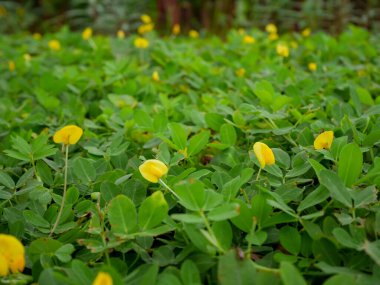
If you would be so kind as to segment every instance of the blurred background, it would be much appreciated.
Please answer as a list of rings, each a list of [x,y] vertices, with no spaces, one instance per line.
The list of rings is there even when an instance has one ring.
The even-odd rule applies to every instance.
[[[55,31],[66,25],[72,30],[81,30],[86,27],[92,27],[96,33],[114,34],[118,30],[122,30],[128,33],[134,32],[139,24],[139,19],[142,14],[146,14],[150,16],[155,24],[155,29],[162,34],[169,34],[174,24],[180,24],[182,33],[194,29],[219,34],[230,28],[247,28],[256,27],[261,28],[270,22],[275,23],[281,32],[290,31],[299,31],[307,27],[313,30],[324,30],[334,34],[340,33],[347,25],[351,23],[376,31],[380,31],[380,0],[237,0],[20,0],[6,1],[0,0],[0,33],[13,33],[25,30],[42,33]]]

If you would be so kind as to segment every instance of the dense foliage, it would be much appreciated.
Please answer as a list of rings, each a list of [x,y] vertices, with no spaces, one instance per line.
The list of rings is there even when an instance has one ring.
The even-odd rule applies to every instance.
[[[114,38],[73,33],[63,29],[57,34],[0,36],[0,94],[0,232],[17,237],[27,249],[25,271],[0,278],[2,282],[50,284],[93,284],[113,280],[113,284],[286,284],[380,284],[380,218],[378,194],[380,183],[380,69],[380,38],[354,26],[336,38],[323,33],[286,34],[278,37],[271,31],[229,31],[227,39],[178,36],[159,38],[152,32],[136,41],[136,36]],[[161,164],[155,174],[163,179],[157,183],[148,182],[150,167],[141,175],[138,167],[148,159],[156,159],[168,166],[168,174]],[[275,164],[259,162],[252,148],[255,142],[263,142],[273,150]],[[334,131],[332,145],[322,143],[322,149],[314,149],[314,140],[322,131]],[[74,124],[82,129],[71,143],[60,131],[52,140],[54,134],[63,127]],[[62,214],[54,227],[63,198],[65,175],[65,154],[68,155],[67,191]]]

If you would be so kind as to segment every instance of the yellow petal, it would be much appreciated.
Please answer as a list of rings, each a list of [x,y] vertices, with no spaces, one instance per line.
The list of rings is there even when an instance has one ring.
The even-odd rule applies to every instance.
[[[0,253],[0,276],[4,276],[8,275],[9,271],[8,263],[5,257]]]
[[[96,277],[92,284],[93,285],[113,285],[113,281],[111,276],[107,273],[103,272],[99,272]]]
[[[263,168],[267,165],[270,165],[275,163],[275,158],[272,150],[265,144],[260,142],[256,142],[253,147],[254,151],[255,154],[260,164],[260,167]]]
[[[24,247],[20,241],[16,238],[10,235],[0,234],[0,275],[10,270],[13,273],[15,273],[23,271],[25,266],[25,251]],[[7,266],[4,265],[4,262],[6,262]]]
[[[165,175],[168,171],[168,167],[162,162],[158,160],[153,159],[151,160],[146,160],[143,164],[139,166],[139,170],[141,174],[144,178],[150,182],[155,183],[157,183],[160,178]]]
[[[333,131],[325,131],[317,136],[314,142],[314,147],[316,150],[325,149],[330,149],[333,141],[334,135]]]
[[[93,30],[92,32],[92,29],[89,27],[87,27],[82,33],[82,38],[85,40],[87,40],[91,38]]]
[[[56,143],[64,143],[65,145],[72,144],[76,144],[79,140],[83,134],[83,130],[79,127],[75,125],[68,125],[56,132],[53,137],[53,141]]]

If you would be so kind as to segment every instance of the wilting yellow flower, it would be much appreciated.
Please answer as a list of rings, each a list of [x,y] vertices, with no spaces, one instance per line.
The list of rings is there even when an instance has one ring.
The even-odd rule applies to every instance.
[[[10,235],[4,234],[0,234],[0,276],[5,276],[11,273],[23,272],[25,265],[25,252],[24,247],[20,241],[16,238]]]
[[[70,144],[72,145],[77,143],[81,137],[83,133],[83,130],[79,127],[75,125],[68,125],[59,130],[55,133],[53,137],[53,141],[56,143],[62,143],[66,145]]]
[[[168,168],[164,163],[160,161],[155,159],[150,159],[152,160],[147,160],[142,164],[139,166],[139,170],[141,174],[144,178],[150,182],[155,183],[157,183],[159,179],[163,176],[168,173]]]
[[[158,71],[154,71],[152,75],[152,79],[157,82],[160,80],[159,76]]]
[[[260,167],[263,168],[267,165],[271,165],[275,163],[275,158],[272,149],[268,147],[265,143],[260,142],[256,142],[253,147],[254,152],[260,164]]]
[[[23,55],[24,61],[26,62],[30,62],[32,58],[30,54],[27,53]]]
[[[192,38],[198,38],[199,36],[199,32],[195,30],[190,30],[189,32],[189,36]]]
[[[313,71],[317,70],[317,64],[314,62],[310,62],[308,65],[308,69],[311,71]]]
[[[48,45],[51,50],[55,50],[56,51],[60,50],[61,46],[59,41],[57,40],[50,40],[48,43]]]
[[[122,30],[118,30],[117,33],[117,38],[122,39],[126,38],[125,37],[125,32]]]
[[[278,34],[276,33],[271,33],[268,35],[268,39],[271,41],[273,41],[279,38]]]
[[[289,55],[289,49],[287,45],[283,44],[282,45],[281,43],[276,46],[276,50],[277,54],[283,57],[288,57]]]
[[[330,149],[331,146],[333,141],[334,135],[333,131],[326,131],[318,135],[314,141],[314,147],[316,150],[325,149]]]
[[[82,38],[85,40],[87,40],[91,38],[92,36],[93,31],[92,30],[90,27],[87,27],[82,33]]]
[[[42,36],[41,35],[40,33],[35,33],[32,35],[33,39],[38,40],[40,40]]]
[[[247,35],[246,34],[243,38],[243,42],[247,44],[252,44],[256,42],[255,38],[251,36]]]
[[[99,272],[96,277],[92,284],[93,285],[113,285],[113,281],[111,276],[107,273],[103,272]]]
[[[139,34],[143,34],[151,31],[154,29],[154,24],[152,23],[147,23],[149,24],[145,24],[138,27],[138,32]]]
[[[267,24],[265,28],[266,31],[271,34],[277,34],[277,27],[272,23],[268,24]]]
[[[306,28],[301,32],[303,33],[301,33],[303,37],[307,37],[310,36],[311,32],[310,28]]]
[[[143,49],[147,48],[149,45],[149,41],[146,39],[142,37],[137,37],[134,41],[134,43],[135,47]]]
[[[152,20],[150,16],[145,14],[142,14],[140,18],[143,23],[148,24],[152,22]]]
[[[235,71],[235,74],[239,77],[244,77],[244,76],[246,72],[247,71],[243,68],[239,68],[239,69]]]
[[[15,69],[16,68],[15,63],[13,60],[9,60],[11,61],[8,61],[8,67],[11,72],[13,72]]]
[[[172,32],[174,35],[178,35],[180,33],[181,29],[179,24],[174,24],[172,28]]]

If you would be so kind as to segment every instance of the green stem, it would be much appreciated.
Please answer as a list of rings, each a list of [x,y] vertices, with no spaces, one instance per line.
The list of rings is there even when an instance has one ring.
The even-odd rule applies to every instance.
[[[253,235],[256,229],[257,224],[257,220],[256,217],[253,217],[253,223],[251,229],[250,234]],[[250,242],[248,242],[248,247],[246,253],[246,257],[247,255],[250,259],[250,256],[252,248],[252,243]]]
[[[101,211],[100,204],[100,199],[101,195],[99,195],[96,206],[98,212],[100,224],[102,231],[101,236],[103,244],[103,245],[105,248],[105,250],[103,251],[105,255],[107,264],[110,265],[111,265],[110,258],[107,246],[107,242],[105,237],[106,233],[105,228],[104,217]]]
[[[268,272],[273,273],[277,275],[280,274],[280,270],[278,269],[266,267],[258,264],[254,262],[252,262],[253,266],[259,271],[264,272]]]
[[[203,211],[199,211],[199,213],[201,216],[203,220],[207,230],[209,234],[213,240],[213,245],[218,249],[220,253],[224,253],[225,251],[220,245],[214,233],[206,216],[205,216]]]
[[[59,223],[60,219],[62,215],[65,202],[67,185],[67,181],[68,163],[68,156],[69,144],[65,145],[65,159],[64,178],[64,184],[62,200],[59,212],[58,213],[56,221],[49,235],[49,237],[52,236],[52,235],[56,229]]]
[[[180,200],[180,198],[167,184],[161,179],[159,179],[159,182],[167,189],[179,200]]]
[[[241,193],[243,193],[243,195],[245,198],[247,203],[249,204],[250,202],[249,198],[246,192],[242,187],[240,190]]]
[[[256,181],[258,181],[261,173],[262,168],[260,166],[260,168],[256,177]]]

